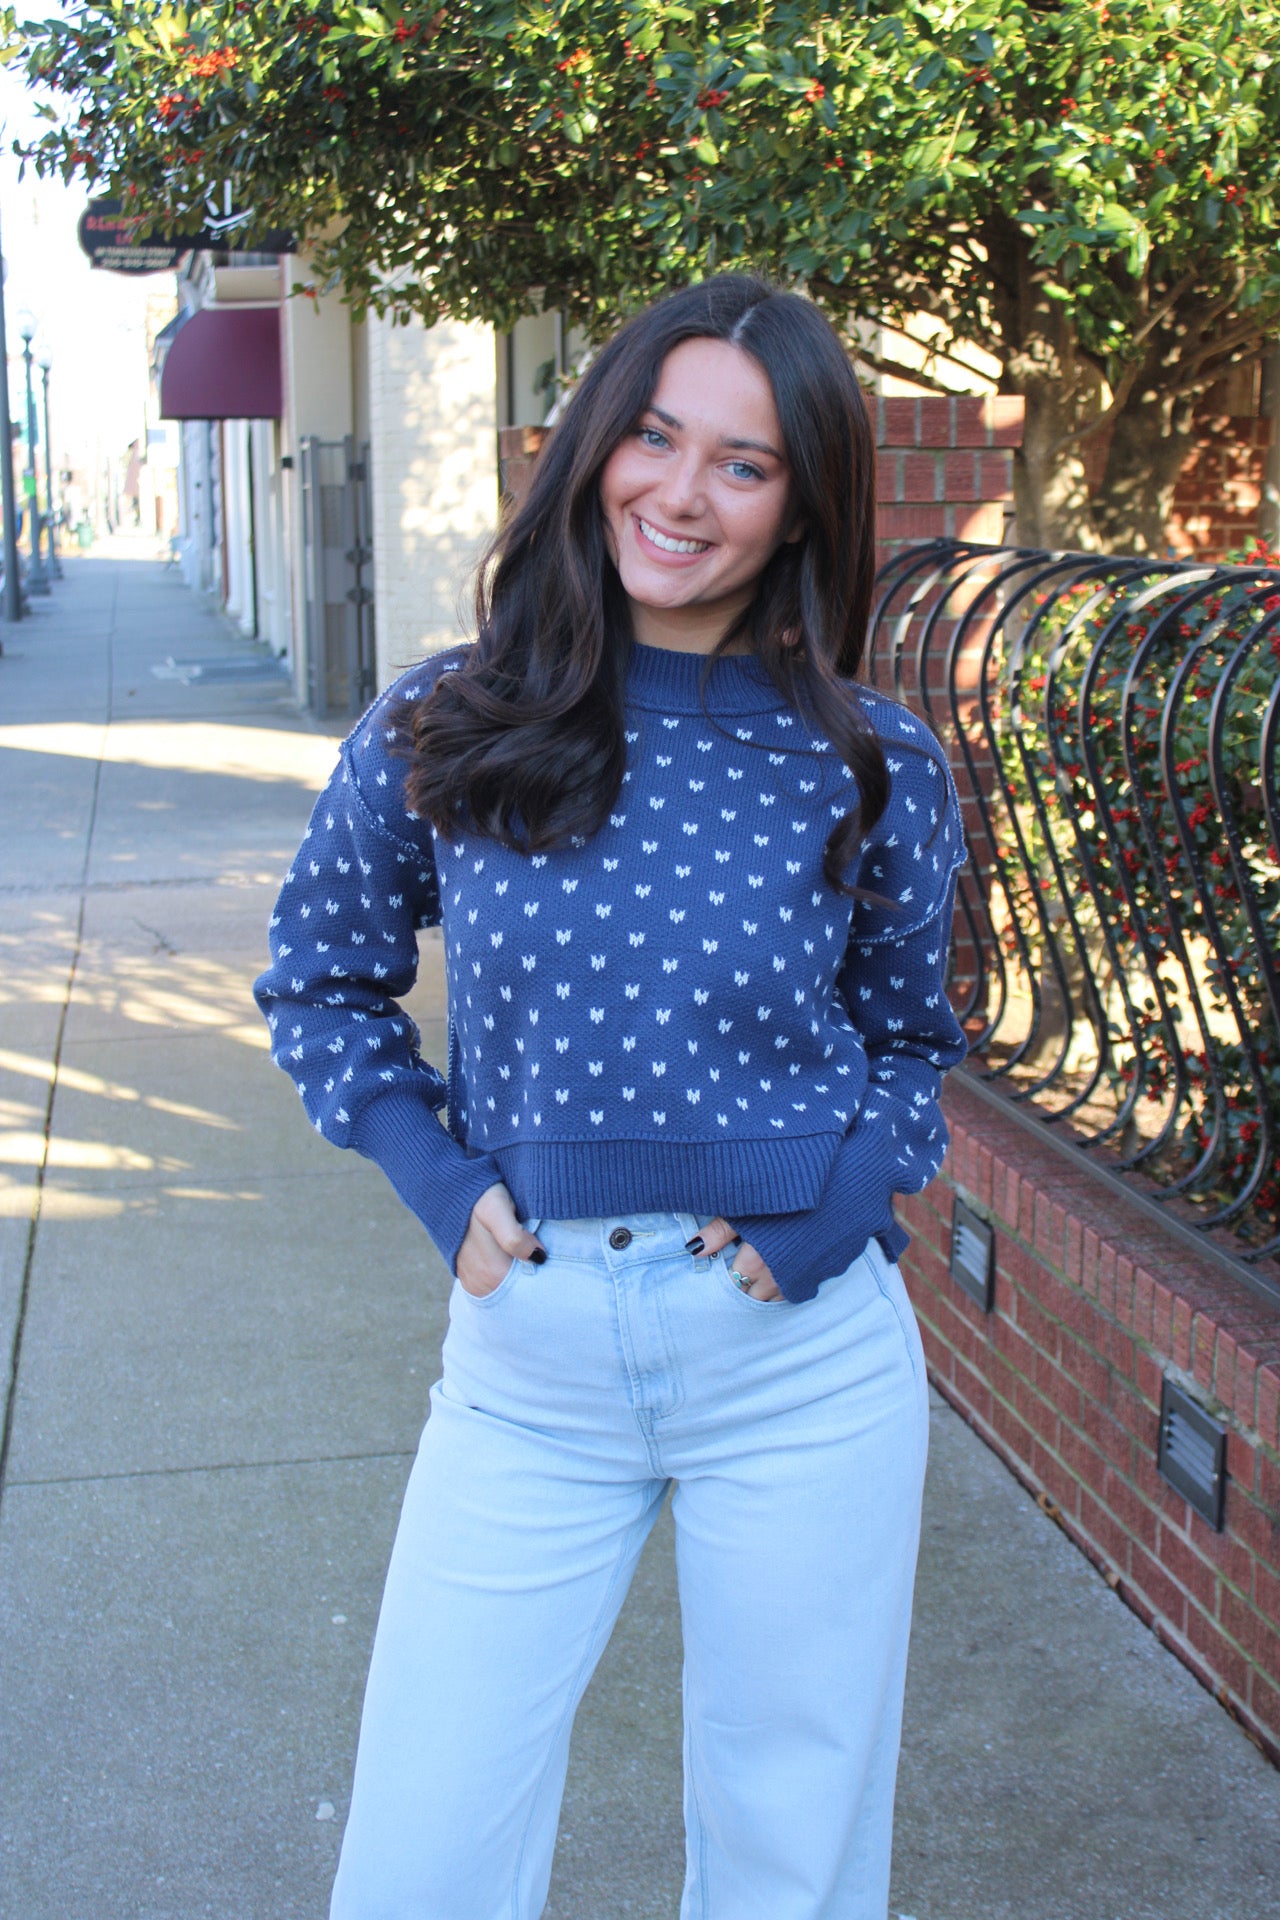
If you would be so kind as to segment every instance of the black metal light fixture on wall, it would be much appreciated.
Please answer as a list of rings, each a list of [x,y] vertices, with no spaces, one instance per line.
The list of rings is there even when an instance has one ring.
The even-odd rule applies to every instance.
[[[1162,1385],[1157,1463],[1158,1471],[1216,1531],[1223,1529],[1226,1476],[1226,1429],[1181,1387],[1165,1375]]]
[[[986,1313],[990,1313],[994,1307],[995,1239],[993,1227],[958,1197],[954,1201],[951,1244],[950,1272],[957,1285]]]

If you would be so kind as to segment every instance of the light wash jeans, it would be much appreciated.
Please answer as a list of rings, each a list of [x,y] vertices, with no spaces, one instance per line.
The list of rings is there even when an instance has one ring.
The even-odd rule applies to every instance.
[[[680,1920],[886,1920],[894,1789],[927,1437],[926,1379],[919,1335],[898,1269],[874,1245],[804,1304],[753,1301],[733,1286],[725,1257],[691,1259],[683,1244],[705,1220],[657,1212],[596,1220],[530,1222],[551,1256],[543,1266],[517,1260],[495,1293],[478,1302],[455,1283],[442,1374],[405,1496],[371,1661],[351,1806],[331,1908],[332,1920],[536,1920],[545,1906],[574,1712],[608,1639],[645,1540],[671,1482],[684,1646],[686,1882]]]

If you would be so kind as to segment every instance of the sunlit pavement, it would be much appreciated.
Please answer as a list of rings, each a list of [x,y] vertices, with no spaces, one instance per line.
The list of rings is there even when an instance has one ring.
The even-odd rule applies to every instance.
[[[20,1341],[0,1530],[0,1915],[5,1920],[268,1920],[323,1915],[345,1807],[360,1693],[386,1553],[444,1328],[447,1274],[376,1170],[319,1142],[270,1060],[248,989],[265,956],[265,920],[335,745],[297,710],[289,683],[163,566],[148,543],[125,541],[80,559],[29,623],[5,632],[0,680],[0,1356]],[[1280,1884],[1280,1780],[1208,1697],[1153,1641],[952,1414],[937,1407],[900,1801],[894,1911],[926,1920],[1263,1920]],[[681,1871],[678,1620],[666,1527],[658,1531],[580,1720],[549,1916],[554,1920],[675,1920]],[[429,1053],[442,1036],[439,945],[428,935],[416,1008]]]

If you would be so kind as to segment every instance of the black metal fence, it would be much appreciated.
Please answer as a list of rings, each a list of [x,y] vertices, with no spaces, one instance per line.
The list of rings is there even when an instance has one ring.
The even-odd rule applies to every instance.
[[[870,652],[870,676],[920,710],[948,744],[965,806],[971,858],[960,880],[952,993],[972,1043],[967,1070],[1087,1150],[1094,1161],[1249,1265],[1257,1280],[1280,1290],[1280,693],[1280,571],[1267,563],[1213,566],[938,542],[904,549],[882,568]]]

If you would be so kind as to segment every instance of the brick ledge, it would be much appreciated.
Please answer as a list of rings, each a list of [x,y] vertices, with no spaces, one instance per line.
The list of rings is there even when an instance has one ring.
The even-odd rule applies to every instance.
[[[973,1093],[957,1074],[945,1093],[953,1144],[943,1176],[901,1209],[914,1241],[901,1262],[919,1316],[934,1383],[1053,1516],[1119,1594],[1216,1696],[1275,1762],[1280,1755],[1280,1311],[1116,1191]],[[1226,1529],[1216,1534],[1155,1471],[1160,1379],[1168,1371],[1183,1381],[1228,1427]],[[956,1190],[997,1229],[995,1311],[985,1317],[950,1280],[948,1254],[953,1196]]]

